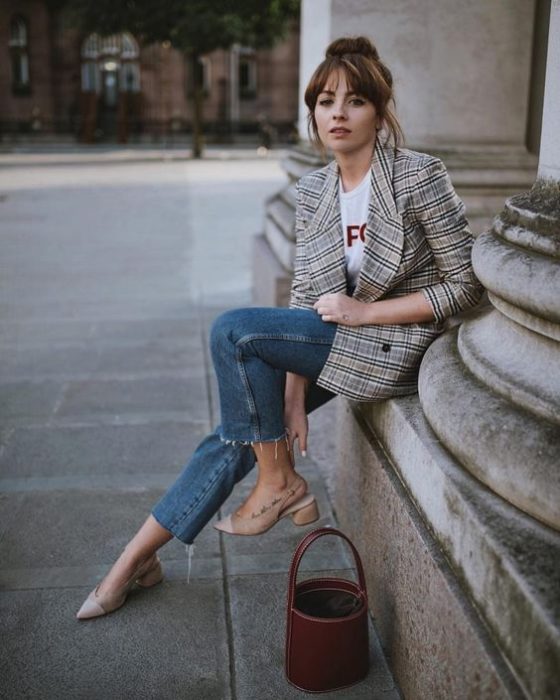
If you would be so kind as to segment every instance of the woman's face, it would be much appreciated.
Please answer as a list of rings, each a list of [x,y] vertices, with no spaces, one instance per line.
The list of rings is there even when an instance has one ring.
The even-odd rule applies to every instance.
[[[366,149],[371,153],[376,140],[377,113],[374,105],[365,97],[352,93],[343,71],[339,69],[330,76],[318,97],[314,112],[319,137],[324,146],[330,148],[335,155],[340,154],[350,155],[359,153]]]

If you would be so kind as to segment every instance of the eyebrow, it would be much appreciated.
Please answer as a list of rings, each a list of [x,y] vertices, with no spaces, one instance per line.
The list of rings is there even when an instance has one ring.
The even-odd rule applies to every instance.
[[[334,91],[330,90],[323,90],[318,94],[322,94],[335,95],[336,93]],[[345,96],[353,95],[357,95],[360,94],[354,91],[347,91],[345,94]]]

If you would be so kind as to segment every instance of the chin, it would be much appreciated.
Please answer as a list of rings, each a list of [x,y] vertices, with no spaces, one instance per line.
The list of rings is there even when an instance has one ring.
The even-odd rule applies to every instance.
[[[329,145],[333,153],[348,154],[357,152],[362,149],[351,144],[347,144],[335,143]]]

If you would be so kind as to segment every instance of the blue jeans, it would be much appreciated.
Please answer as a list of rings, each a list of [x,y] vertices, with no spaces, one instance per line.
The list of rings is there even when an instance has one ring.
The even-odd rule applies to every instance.
[[[323,322],[315,311],[279,308],[245,308],[226,312],[216,319],[212,327],[210,341],[212,357],[218,381],[221,412],[221,425],[201,442],[177,479],[153,509],[152,514],[161,525],[185,544],[190,544],[231,493],[235,484],[246,476],[255,466],[256,459],[252,446],[252,442],[274,442],[285,438],[284,413],[285,372],[291,372],[307,377],[311,382],[306,401],[306,411],[310,412],[332,398],[334,394],[314,384],[328,357],[336,330],[336,324]]]

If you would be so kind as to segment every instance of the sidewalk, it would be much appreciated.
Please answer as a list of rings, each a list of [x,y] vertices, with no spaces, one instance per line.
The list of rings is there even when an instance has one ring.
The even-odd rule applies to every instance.
[[[115,145],[51,144],[30,144],[0,144],[0,167],[39,166],[66,165],[71,164],[90,165],[104,163],[120,163],[131,162],[144,163],[158,161],[180,161],[192,159],[192,148],[180,145]],[[283,156],[289,147],[277,147],[270,149],[263,149],[253,145],[212,145],[205,146],[203,153],[203,160],[246,160],[277,159]]]
[[[206,343],[209,324],[221,308],[194,300],[183,289],[184,245],[194,254],[199,244],[168,226],[151,235],[118,219],[110,231],[93,225],[79,234],[67,203],[75,188],[40,198],[27,189],[21,207],[15,192],[0,207],[0,222],[5,232],[2,255],[0,350],[0,530],[2,557],[0,696],[11,699],[102,700],[125,699],[262,700],[306,697],[286,682],[283,666],[287,573],[293,552],[303,534],[316,526],[336,525],[320,473],[310,458],[298,466],[318,498],[322,519],[311,526],[299,529],[286,519],[260,538],[222,536],[208,524],[196,542],[189,583],[185,548],[175,540],[161,551],[166,580],[152,590],[134,590],[121,610],[97,620],[78,622],[74,614],[181,467],[196,444],[217,420],[218,404]],[[372,627],[370,675],[361,685],[321,697],[399,700]],[[339,575],[352,576],[344,549],[334,538],[323,538],[303,561],[305,573],[336,570]],[[108,201],[122,201],[122,192],[98,190],[89,206],[105,213]],[[223,510],[230,513],[249,491],[254,474],[239,486]],[[139,222],[145,216],[142,198],[136,192]],[[160,173],[148,168],[147,182]],[[180,231],[185,211],[177,210]]]

